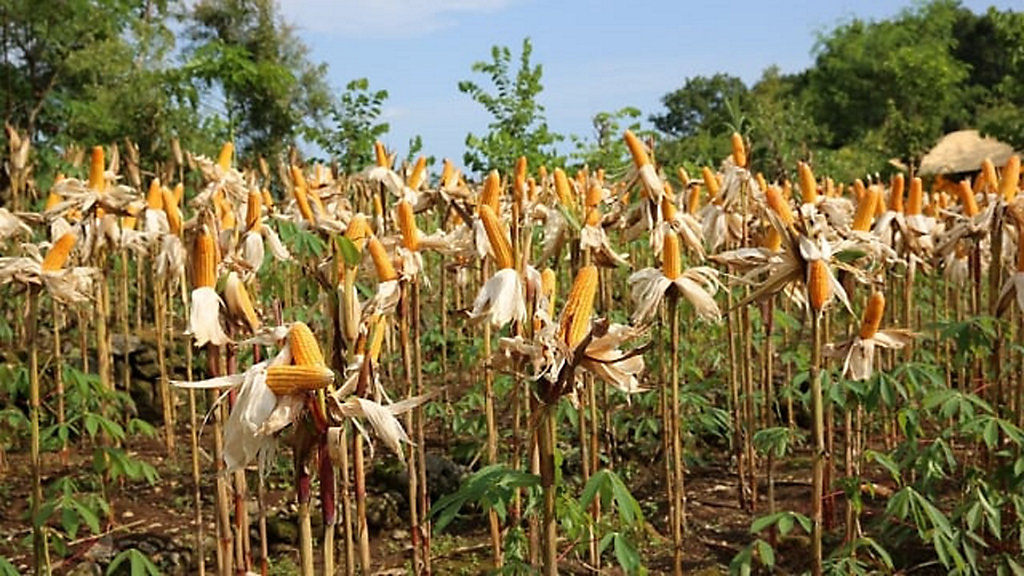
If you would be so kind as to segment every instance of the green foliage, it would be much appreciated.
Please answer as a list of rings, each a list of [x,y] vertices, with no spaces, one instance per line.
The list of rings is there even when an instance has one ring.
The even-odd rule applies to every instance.
[[[19,576],[19,572],[11,562],[6,557],[0,556],[0,576]]]
[[[641,116],[641,111],[634,107],[625,107],[613,112],[598,112],[592,119],[594,133],[592,141],[575,136],[570,137],[577,150],[570,155],[575,163],[593,169],[604,168],[608,177],[617,179],[625,176],[632,163],[631,156],[622,136],[624,130],[628,129],[638,134],[643,134],[638,120]]]
[[[330,101],[330,95],[324,80],[326,65],[315,65],[308,60],[308,49],[279,14],[275,3],[270,0],[205,0],[196,4],[190,13],[189,30],[192,44],[184,71],[202,81],[206,99],[217,93],[223,98],[223,112],[227,118],[231,137],[236,140],[241,148],[269,159],[283,152],[301,136],[314,137],[323,130],[323,123]]]
[[[475,503],[484,510],[495,510],[502,520],[506,517],[508,507],[516,489],[536,489],[541,485],[539,476],[515,470],[503,465],[489,465],[469,476],[457,492],[445,496],[431,507],[431,514],[434,519],[433,529],[440,533],[457,517],[462,507],[469,503]]]
[[[541,82],[542,66],[531,64],[532,45],[529,39],[524,38],[517,71],[512,75],[512,54],[508,47],[492,46],[491,62],[475,62],[471,71],[487,75],[496,92],[490,93],[473,81],[459,81],[458,89],[484,107],[493,119],[488,126],[490,132],[482,137],[469,133],[466,138],[466,152],[463,160],[468,168],[482,174],[492,169],[497,169],[504,173],[511,172],[519,156],[525,156],[530,166],[550,165],[562,162],[552,145],[563,138],[549,131],[543,112],[544,108],[537,100],[543,89]]]
[[[130,572],[130,576],[160,576],[161,573],[159,569],[145,554],[134,548],[130,548],[121,552],[112,560],[105,573],[106,576],[110,576],[122,573],[117,570],[126,562],[129,562]]]
[[[354,173],[375,162],[373,144],[391,129],[388,123],[378,123],[383,105],[389,94],[386,90],[371,91],[367,78],[351,80],[347,85],[338,102],[334,105],[330,115],[335,127],[324,132],[320,138],[320,143],[336,160],[341,170],[346,173]]]

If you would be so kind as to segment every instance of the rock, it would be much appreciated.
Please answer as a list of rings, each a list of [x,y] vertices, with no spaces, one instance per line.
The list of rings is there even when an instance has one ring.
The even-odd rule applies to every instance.
[[[98,563],[87,560],[78,564],[65,574],[68,576],[103,576],[103,570]]]
[[[404,524],[405,501],[398,495],[393,492],[385,492],[380,494],[368,495],[366,502],[366,509],[367,523],[370,528],[377,531],[386,530]]]
[[[270,544],[283,543],[293,545],[298,544],[298,528],[294,518],[282,516],[272,516],[267,518],[267,537]]]

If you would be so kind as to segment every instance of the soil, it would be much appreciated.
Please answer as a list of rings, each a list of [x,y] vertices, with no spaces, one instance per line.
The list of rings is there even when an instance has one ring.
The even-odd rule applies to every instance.
[[[133,439],[128,452],[154,466],[161,478],[152,486],[144,482],[115,482],[109,489],[111,512],[96,536],[83,527],[69,544],[65,555],[52,554],[55,574],[94,574],[119,551],[133,546],[155,559],[167,573],[196,574],[194,507],[187,430],[179,430],[177,454],[167,458],[162,442],[156,439]],[[736,474],[721,462],[691,465],[686,478],[688,527],[684,555],[687,574],[726,574],[733,557],[753,539],[749,530],[752,519],[768,512],[764,485],[759,487],[757,510],[753,513],[739,508]],[[7,466],[0,481],[0,556],[5,556],[25,574],[31,562],[27,513],[31,485],[28,453],[22,452],[7,453]],[[660,465],[633,463],[621,471],[646,514],[648,525],[639,549],[651,574],[671,572],[671,541],[666,529],[667,514]],[[433,566],[435,574],[471,574],[488,572],[491,562],[487,523],[470,519],[435,537]],[[293,497],[284,470],[278,469],[267,478],[267,513],[269,520],[271,574],[288,574],[298,563]],[[776,467],[776,508],[809,514],[809,459],[798,454]],[[375,574],[406,574],[409,557],[409,532],[403,525],[373,530],[372,541]],[[65,474],[81,479],[93,477],[89,450],[73,449],[66,467],[53,452],[44,454],[44,487]],[[214,572],[214,478],[209,457],[211,446],[205,446],[202,485],[207,570]],[[777,560],[781,573],[803,570],[809,553],[809,538],[793,536],[776,542]],[[260,572],[258,533],[255,529],[256,507],[252,501],[252,545],[256,559],[255,572]],[[560,567],[562,573],[588,573],[585,566],[566,557]],[[835,533],[841,532],[842,501],[835,503]],[[865,522],[878,513],[879,504],[866,503]],[[247,474],[251,493],[255,492],[255,472]],[[604,568],[601,573],[616,574],[614,569]],[[282,446],[283,459],[291,450]],[[609,555],[605,565],[615,565]]]

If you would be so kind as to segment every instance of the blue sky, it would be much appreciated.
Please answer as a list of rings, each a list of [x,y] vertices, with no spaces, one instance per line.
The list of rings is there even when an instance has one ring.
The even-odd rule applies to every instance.
[[[510,46],[515,64],[523,38],[531,37],[534,62],[543,66],[541,103],[545,106],[550,129],[558,133],[592,137],[591,118],[596,113],[635,105],[647,116],[662,111],[660,97],[683,85],[686,77],[726,72],[753,83],[767,66],[778,65],[783,72],[795,72],[810,67],[817,35],[852,17],[875,19],[893,16],[910,3],[879,0],[760,0],[651,2],[527,0],[280,0],[280,8],[312,51],[312,60],[328,63],[330,85],[340,92],[350,79],[367,77],[372,88],[390,92],[383,114],[391,129],[384,142],[404,156],[410,136],[421,135],[426,153],[461,161],[466,133],[485,134],[489,115],[456,87],[460,80],[473,79],[488,90],[487,78],[470,70],[475,61],[489,61],[492,45]],[[993,4],[1000,9],[1022,9],[1021,0],[966,1],[962,4],[980,13]]]

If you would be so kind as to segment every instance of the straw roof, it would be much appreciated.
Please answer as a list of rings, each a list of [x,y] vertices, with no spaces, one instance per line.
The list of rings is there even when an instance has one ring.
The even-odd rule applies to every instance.
[[[918,173],[922,175],[946,174],[979,170],[983,161],[988,157],[998,167],[1003,166],[1014,152],[1012,147],[991,137],[982,137],[977,130],[960,130],[946,135],[923,157]]]

